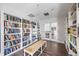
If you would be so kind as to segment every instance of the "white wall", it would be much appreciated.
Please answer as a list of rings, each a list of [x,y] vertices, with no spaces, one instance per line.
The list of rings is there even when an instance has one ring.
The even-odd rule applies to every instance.
[[[64,42],[66,39],[66,25],[65,16],[64,18],[60,17],[62,18],[53,18],[41,20],[39,21],[40,23],[41,28],[40,26],[41,30],[40,28],[41,32],[41,37],[44,38],[44,24],[47,23],[56,23],[56,21],[58,25],[57,30],[57,34],[58,32],[57,36],[58,34],[57,39],[58,40],[53,40],[61,43],[65,43]]]
[[[58,41],[64,43],[64,42],[66,39],[66,19],[64,18],[58,18],[57,23],[58,21]]]

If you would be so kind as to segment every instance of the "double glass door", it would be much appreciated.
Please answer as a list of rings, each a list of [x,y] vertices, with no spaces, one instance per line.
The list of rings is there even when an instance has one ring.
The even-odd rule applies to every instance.
[[[56,40],[57,38],[57,23],[52,23],[50,24],[45,24],[45,38],[48,40]]]

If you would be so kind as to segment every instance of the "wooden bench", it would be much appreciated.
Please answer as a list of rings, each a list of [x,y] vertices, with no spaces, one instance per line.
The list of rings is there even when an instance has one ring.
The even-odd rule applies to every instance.
[[[24,49],[24,55],[25,57],[26,53],[31,56],[33,56],[40,48],[41,50],[39,55],[42,54],[43,50],[47,47],[47,42],[43,40],[40,40],[36,42],[28,47]],[[43,45],[44,47],[42,50]]]

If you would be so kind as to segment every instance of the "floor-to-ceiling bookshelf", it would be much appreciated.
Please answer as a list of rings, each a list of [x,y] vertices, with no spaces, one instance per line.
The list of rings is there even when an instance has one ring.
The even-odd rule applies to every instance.
[[[79,22],[77,15],[78,17],[78,4],[72,4],[72,8],[71,6],[69,13],[68,11],[68,16],[67,29],[67,43],[68,49],[67,50],[70,56],[71,55],[78,55],[79,51],[78,52],[78,47],[79,45],[78,46],[79,42],[78,38],[79,40],[78,35],[78,20]]]
[[[41,38],[40,29],[40,25],[38,21],[37,24],[37,36],[39,41]]]
[[[38,40],[37,39],[37,23],[33,22],[31,22],[32,26],[32,41]]]
[[[14,54],[14,53],[19,51],[24,48],[37,41],[37,30],[36,26],[37,26],[36,22],[32,21],[34,22],[32,23],[33,22],[19,17],[17,17],[7,13],[1,12],[1,23],[2,21],[1,26],[1,55],[9,56],[10,55]],[[34,25],[34,29],[33,27]]]
[[[1,12],[0,14],[0,56],[1,54]]]
[[[21,49],[21,19],[17,17],[4,13],[4,55],[10,54],[10,53],[15,51],[19,49],[20,47]]]
[[[22,46],[25,46],[31,42],[30,37],[30,33],[31,29],[30,31],[31,26],[31,22],[27,20],[23,19],[22,20],[22,44],[23,42]]]

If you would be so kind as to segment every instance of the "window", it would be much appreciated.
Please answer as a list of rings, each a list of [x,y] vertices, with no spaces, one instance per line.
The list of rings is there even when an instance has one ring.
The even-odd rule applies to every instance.
[[[45,25],[44,28],[45,26],[44,30],[46,31],[50,31],[50,24],[48,23],[49,24],[45,24]]]

